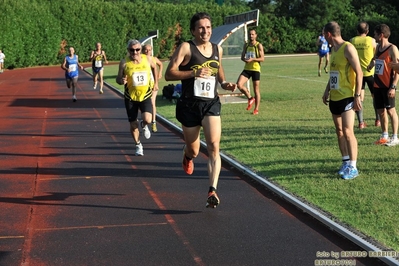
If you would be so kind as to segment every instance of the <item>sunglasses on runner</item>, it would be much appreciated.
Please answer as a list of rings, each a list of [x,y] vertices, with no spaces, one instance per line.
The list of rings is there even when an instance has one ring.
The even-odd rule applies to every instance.
[[[135,48],[137,49],[130,48],[129,51],[133,53],[134,52],[138,52],[142,49],[140,48]]]

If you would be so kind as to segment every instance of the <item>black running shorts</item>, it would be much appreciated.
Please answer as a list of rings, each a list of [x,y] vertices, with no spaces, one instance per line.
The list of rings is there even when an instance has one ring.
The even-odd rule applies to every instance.
[[[345,112],[349,110],[353,109],[354,101],[354,97],[349,97],[351,98],[347,98],[337,101],[331,101],[330,99],[329,106],[330,112],[334,115],[340,115]]]
[[[253,81],[257,81],[260,80],[260,72],[258,71],[243,70],[240,75],[242,75],[249,79],[252,78]]]
[[[176,108],[176,118],[183,126],[188,127],[202,126],[202,121],[205,116],[220,116],[221,109],[221,105],[219,97],[216,97],[215,99],[208,101],[204,101],[190,98],[190,99],[185,98],[181,98],[177,101]]]
[[[147,112],[152,113],[153,110],[152,107],[151,97],[141,102],[132,101],[129,99],[125,98],[125,106],[129,122],[133,122],[137,120],[138,116],[138,112],[140,109],[141,113]]]
[[[389,98],[388,95],[388,91],[391,89],[383,88],[374,88],[374,100],[375,108],[378,109],[382,109],[386,108],[387,109],[394,108],[395,106],[395,98]]]

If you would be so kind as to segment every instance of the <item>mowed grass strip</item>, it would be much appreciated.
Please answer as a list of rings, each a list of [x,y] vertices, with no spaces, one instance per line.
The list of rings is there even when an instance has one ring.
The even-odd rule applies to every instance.
[[[323,70],[321,78],[317,76],[318,55],[276,57],[267,55],[262,67],[261,82],[261,92],[262,98],[259,115],[255,116],[249,111],[245,110],[247,104],[224,104],[222,108],[222,133],[221,148],[223,152],[234,157],[257,173],[280,185],[291,193],[307,201],[333,216],[337,221],[350,226],[390,248],[399,251],[399,147],[377,146],[373,144],[380,136],[382,130],[374,125],[374,114],[370,93],[367,87],[364,105],[364,117],[368,127],[360,131],[355,120],[355,133],[359,144],[358,167],[360,174],[355,180],[341,180],[337,173],[341,159],[334,127],[328,107],[323,104],[321,98],[329,77]],[[166,82],[163,78],[160,82],[157,104],[158,113],[175,123],[175,105],[162,98],[162,89],[164,85],[178,82]],[[235,82],[244,64],[238,60],[226,59],[223,63],[228,81]],[[117,65],[107,65],[104,72],[105,80],[122,90],[122,86],[116,84]],[[164,62],[164,70],[168,64]]]

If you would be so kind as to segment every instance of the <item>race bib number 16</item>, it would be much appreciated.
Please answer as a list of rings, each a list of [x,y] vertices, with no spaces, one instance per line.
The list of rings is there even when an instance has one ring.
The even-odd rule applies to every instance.
[[[214,76],[212,76],[205,78],[201,78],[197,77],[195,80],[194,85],[194,96],[199,97],[205,98],[209,98],[213,99],[215,96],[215,90],[216,80]]]

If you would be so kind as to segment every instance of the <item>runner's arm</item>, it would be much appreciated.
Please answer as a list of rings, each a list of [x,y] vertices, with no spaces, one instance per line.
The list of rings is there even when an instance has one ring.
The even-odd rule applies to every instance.
[[[169,63],[165,72],[165,80],[167,81],[180,80],[188,79],[197,76],[197,70],[180,71],[178,67],[182,64],[188,63],[191,57],[190,47],[189,43],[185,42],[184,41],[177,49],[172,56],[172,57]]]

